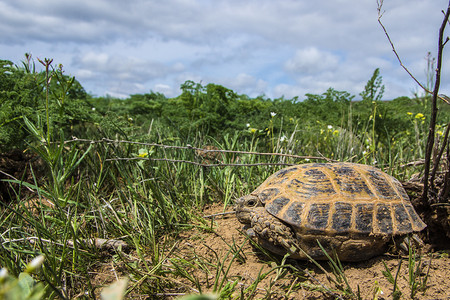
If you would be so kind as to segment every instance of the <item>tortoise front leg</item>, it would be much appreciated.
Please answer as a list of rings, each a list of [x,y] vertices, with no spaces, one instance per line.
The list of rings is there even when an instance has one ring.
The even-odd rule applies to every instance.
[[[296,252],[297,248],[295,244],[295,234],[291,228],[270,214],[262,207],[256,208],[251,212],[251,228],[247,230],[247,234],[254,239],[256,238],[258,243],[259,243],[265,248],[272,252],[282,255],[286,254],[288,252],[292,254]]]

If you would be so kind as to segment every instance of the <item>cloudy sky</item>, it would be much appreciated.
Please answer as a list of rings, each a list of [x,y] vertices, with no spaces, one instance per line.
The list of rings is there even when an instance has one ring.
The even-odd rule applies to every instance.
[[[19,65],[26,52],[40,58],[53,58],[54,62],[63,64],[67,74],[75,76],[89,93],[98,96],[126,97],[131,94],[153,91],[172,97],[180,94],[180,85],[187,80],[204,83],[216,83],[252,97],[263,95],[271,98],[299,96],[303,100],[306,93],[322,94],[330,87],[358,95],[376,68],[380,68],[386,88],[384,99],[409,96],[420,89],[400,66],[377,20],[377,0],[181,0],[72,0],[8,0],[0,2],[0,59],[8,59]],[[448,0],[385,0],[383,8],[385,12],[382,19],[404,63],[420,81],[426,82],[427,52],[431,51],[436,57],[437,33],[443,18],[442,11],[448,7]],[[442,92],[450,95],[450,68],[447,54],[444,61]]]

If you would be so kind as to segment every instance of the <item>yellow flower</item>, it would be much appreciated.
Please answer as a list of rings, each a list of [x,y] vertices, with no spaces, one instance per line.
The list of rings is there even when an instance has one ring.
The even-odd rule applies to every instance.
[[[414,114],[411,112],[407,112],[407,114],[411,116],[412,115]]]
[[[425,119],[425,116],[421,113],[417,113],[415,116],[416,119]]]
[[[254,134],[255,133],[257,132],[257,129],[255,128],[249,128],[250,133]]]
[[[148,156],[149,154],[147,150],[145,149],[139,149],[139,152],[138,157],[144,158]]]
[[[333,135],[337,135],[335,136],[339,135],[339,131],[337,129],[333,131]]]

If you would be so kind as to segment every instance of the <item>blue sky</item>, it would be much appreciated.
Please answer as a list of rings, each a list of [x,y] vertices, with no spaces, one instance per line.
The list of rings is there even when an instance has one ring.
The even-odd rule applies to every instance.
[[[409,96],[421,91],[405,71],[400,67],[378,22],[377,0],[323,0],[319,1],[301,0],[161,0],[81,0],[77,1],[55,0],[15,0],[0,2],[0,58],[19,64],[26,52],[40,58],[53,58],[55,63],[62,63],[67,74],[75,76],[89,93],[98,96],[126,97],[131,94],[153,91],[162,93],[169,97],[178,96],[180,84],[187,80],[198,82],[219,84],[252,97],[263,95],[271,98],[299,96],[303,100],[306,93],[321,94],[331,87],[337,90],[350,92],[358,97],[375,68],[380,68],[386,88],[384,99],[390,99],[400,96]],[[437,33],[443,18],[442,12],[448,5],[448,0],[385,0],[383,21],[404,63],[421,82],[426,82],[426,56],[429,51],[436,57]],[[447,54],[444,58],[442,93],[450,94],[450,70]]]

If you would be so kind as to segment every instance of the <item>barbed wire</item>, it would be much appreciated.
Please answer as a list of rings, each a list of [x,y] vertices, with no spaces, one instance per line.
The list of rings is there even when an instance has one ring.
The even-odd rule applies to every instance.
[[[296,165],[296,163],[279,163],[281,162],[275,163],[226,163],[208,164],[191,161],[186,160],[182,160],[163,158],[154,158],[148,157],[146,158],[137,157],[133,158],[115,158],[105,159],[105,161],[129,161],[140,160],[149,161],[147,160],[154,161],[162,161],[178,163],[184,163],[191,164],[203,167],[214,167],[237,166],[278,166],[276,165],[283,166],[289,166]]]
[[[155,143],[149,143],[132,141],[122,140],[116,140],[107,138],[103,138],[99,140],[81,139],[73,136],[71,140],[64,141],[65,144],[69,143],[78,142],[94,144],[104,143],[111,144],[130,144],[168,149],[190,150],[205,153],[222,153],[243,154],[267,156],[277,156],[297,159],[312,160],[324,160],[330,162],[337,161],[323,156],[303,156],[291,154],[248,151],[226,150],[194,147],[190,145],[182,146],[167,145]],[[130,161],[141,160],[162,161],[180,163],[186,163],[204,167],[213,167],[236,166],[268,166],[273,165],[288,166],[295,165],[295,163],[276,162],[272,163],[221,163],[223,162],[215,163],[207,163],[176,159],[144,157],[137,157],[127,158],[120,157],[116,158],[109,158],[104,161]]]

